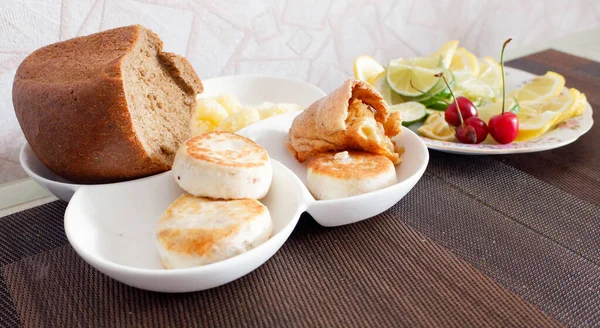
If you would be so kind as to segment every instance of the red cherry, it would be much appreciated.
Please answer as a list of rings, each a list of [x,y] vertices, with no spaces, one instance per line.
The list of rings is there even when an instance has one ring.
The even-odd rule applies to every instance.
[[[460,125],[456,130],[455,135],[458,140],[462,143],[469,144],[475,144],[477,141],[477,133],[475,128],[471,125]]]
[[[503,56],[506,46],[512,39],[508,38],[504,43],[501,51],[500,62],[502,78],[503,95],[502,100],[502,113],[494,116],[489,121],[489,133],[499,144],[508,144],[515,140],[519,131],[519,126],[518,119],[515,113],[509,112],[505,112],[506,91],[505,84],[504,65]]]
[[[477,144],[483,142],[486,138],[488,134],[488,128],[484,121],[477,117],[471,117],[463,122],[465,123],[457,127],[455,135],[458,140],[463,143],[470,144]]]
[[[461,125],[461,121],[458,112],[456,103],[458,102],[463,119],[466,120],[471,117],[479,115],[478,114],[476,107],[468,98],[461,96],[456,98],[456,101],[449,104],[445,111],[445,119],[447,123],[453,126],[457,127]]]
[[[476,132],[476,142],[474,143],[478,144],[482,142],[487,138],[488,134],[488,127],[484,121],[481,118],[477,117],[470,117],[469,119],[465,120],[465,125],[468,125],[473,126]]]
[[[510,143],[516,139],[519,129],[519,125],[517,117],[514,113],[510,112],[504,112],[504,113],[496,115],[491,118],[489,122],[489,133],[498,143],[502,144],[506,144]]]

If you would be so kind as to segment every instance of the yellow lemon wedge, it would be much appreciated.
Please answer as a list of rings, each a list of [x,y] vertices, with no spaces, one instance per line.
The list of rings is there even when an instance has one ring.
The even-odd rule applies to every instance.
[[[371,84],[380,94],[389,106],[401,103],[405,102],[400,95],[399,95],[391,89],[387,81],[386,74],[385,72],[381,72],[381,73],[371,80]]]
[[[535,138],[545,133],[559,123],[571,117],[578,109],[581,104],[580,99],[582,95],[577,89],[571,89],[567,92],[564,92],[552,98],[541,101],[537,100],[528,100],[520,101],[520,109],[517,115],[519,122],[519,132],[516,139],[518,141],[523,141]]]
[[[447,42],[440,47],[436,52],[431,55],[431,57],[436,58],[441,58],[442,62],[442,66],[445,68],[450,68],[451,63],[460,41],[454,40]]]
[[[496,115],[501,114],[502,110],[502,101],[500,100],[495,102],[489,103],[485,105],[478,108],[478,115],[484,122],[488,123],[492,116]],[[506,111],[520,111],[520,104],[513,98],[508,98],[505,105]]]
[[[386,70],[387,76],[387,81],[392,90],[405,97],[414,97],[419,96],[424,92],[428,92],[441,80],[433,75],[440,73],[438,68],[440,63],[439,58],[426,57],[424,58],[411,58],[407,59],[401,58],[390,61]]]
[[[480,59],[479,63],[480,71],[478,78],[482,81],[486,83],[491,86],[497,96],[500,94],[502,89],[502,78],[501,67],[499,63],[495,59],[491,57],[485,57]]]
[[[381,73],[385,71],[384,67],[378,63],[376,59],[370,56],[364,55],[356,58],[354,62],[354,75],[355,79],[366,81],[375,77]]]
[[[441,112],[434,112],[429,115],[422,126],[416,130],[422,135],[429,138],[444,141],[453,141],[455,138],[455,129],[446,122],[444,118],[444,113],[440,111]]]
[[[450,65],[450,69],[455,73],[466,73],[471,75],[475,77],[479,75],[480,70],[479,63],[476,56],[464,48],[458,48],[455,52]]]
[[[587,98],[585,94],[581,93],[577,90],[573,89],[579,92],[579,96],[576,101],[575,105],[561,118],[561,122],[577,116],[582,115],[585,109],[587,101]]]
[[[543,101],[559,95],[563,91],[565,84],[565,78],[561,75],[554,72],[548,71],[545,75],[536,77],[531,81],[520,88],[510,93],[508,96],[516,98],[519,102],[524,101]]]

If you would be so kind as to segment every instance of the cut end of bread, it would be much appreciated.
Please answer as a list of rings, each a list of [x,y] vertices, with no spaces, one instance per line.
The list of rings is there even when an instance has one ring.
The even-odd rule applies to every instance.
[[[126,57],[123,68],[123,78],[127,100],[136,132],[139,139],[150,158],[155,162],[165,165],[170,168],[179,145],[190,136],[190,122],[196,95],[203,91],[202,83],[189,63],[183,57],[170,53],[162,53],[162,43],[153,32],[146,29],[146,33],[141,33],[135,49]]]
[[[203,92],[203,86],[199,78],[190,63],[183,57],[173,53],[165,52],[159,52],[158,57],[161,62],[168,70],[173,78],[186,93],[197,95]]]

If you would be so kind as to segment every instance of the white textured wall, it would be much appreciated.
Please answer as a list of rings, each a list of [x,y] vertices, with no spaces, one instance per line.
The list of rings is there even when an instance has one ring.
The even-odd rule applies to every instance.
[[[18,163],[18,149],[24,141],[12,109],[11,90],[14,73],[21,60],[33,50],[50,43],[119,26],[139,23],[154,30],[164,41],[166,50],[186,55],[202,79],[228,74],[264,74],[291,77],[310,81],[328,92],[352,74],[352,60],[360,54],[372,54],[383,62],[396,57],[428,54],[448,39],[458,39],[476,54],[497,56],[502,40],[513,36],[512,48],[600,26],[600,1],[596,0],[462,0],[399,0],[289,0],[285,1],[271,0],[196,0],[0,0],[0,183],[25,177]]]

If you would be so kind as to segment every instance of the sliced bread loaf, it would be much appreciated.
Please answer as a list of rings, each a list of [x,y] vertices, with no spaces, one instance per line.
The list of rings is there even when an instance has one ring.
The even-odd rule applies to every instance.
[[[183,57],[162,51],[162,42],[155,33],[139,25],[134,25],[115,29],[50,45],[37,50],[27,57],[18,68],[13,84],[13,103],[17,118],[28,142],[40,161],[58,175],[77,183],[105,183],[142,177],[169,170],[179,145],[189,137],[195,96],[203,91],[202,83],[191,66]]]

